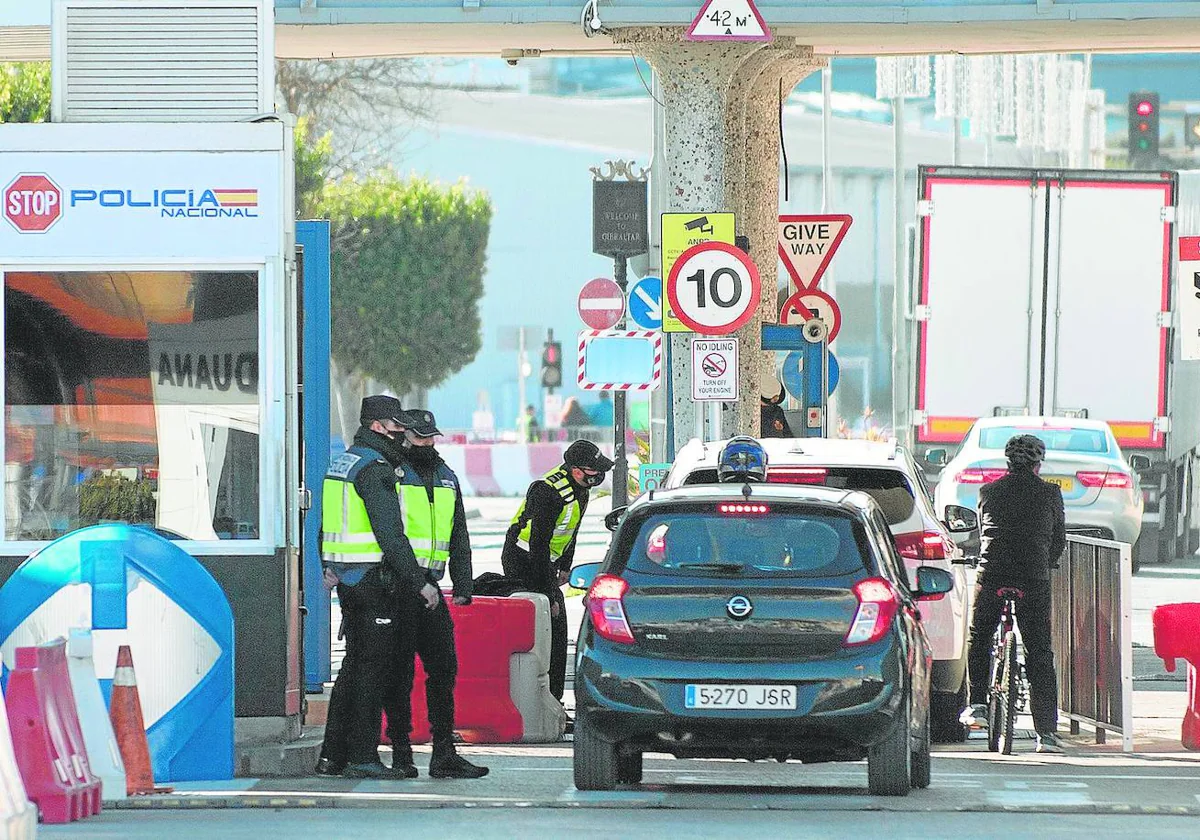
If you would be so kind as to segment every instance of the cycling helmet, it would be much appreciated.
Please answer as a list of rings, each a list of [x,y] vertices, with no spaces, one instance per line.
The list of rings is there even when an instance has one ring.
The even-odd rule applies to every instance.
[[[718,458],[717,469],[719,482],[744,481],[764,482],[766,478],[768,461],[766,453],[759,441],[749,436],[738,436],[729,440],[723,448]]]
[[[1032,469],[1044,460],[1046,451],[1045,443],[1039,438],[1030,434],[1023,434],[1012,437],[1005,446],[1005,456],[1009,462],[1010,468],[1017,469],[1021,468]]]

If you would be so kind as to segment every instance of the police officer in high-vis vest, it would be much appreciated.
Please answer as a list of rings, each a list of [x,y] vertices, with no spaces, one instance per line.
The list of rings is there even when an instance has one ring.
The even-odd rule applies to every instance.
[[[413,599],[421,583],[416,580],[409,547],[403,538],[394,469],[402,462],[403,422],[401,404],[396,398],[381,395],[366,397],[361,404],[360,425],[351,447],[333,461],[324,480],[322,500],[322,557],[326,582],[337,586],[347,650],[331,695],[326,731],[317,772],[323,775],[343,774],[355,778],[410,778],[417,775],[410,758],[406,762],[397,754],[390,769],[380,762],[378,752],[382,705],[398,675],[395,656],[398,645],[398,594],[405,590]]]
[[[420,656],[426,675],[426,696],[432,744],[428,774],[434,778],[471,779],[487,775],[488,768],[473,764],[457,754],[454,744],[454,689],[458,670],[452,617],[438,585],[449,567],[455,605],[465,607],[472,603],[472,556],[461,490],[457,477],[436,452],[433,441],[441,434],[430,411],[410,408],[401,419],[405,428],[402,461],[395,471],[403,542],[408,546],[403,558],[412,582],[409,592],[402,594],[398,604],[399,674],[394,701],[388,705],[388,731],[398,763],[402,754],[411,765],[411,750],[408,740],[411,729],[411,695],[416,655]]]
[[[590,489],[599,486],[615,463],[602,454],[593,442],[577,439],[564,452],[564,463],[530,485],[525,499],[508,529],[502,555],[503,575],[520,580],[530,591],[544,594],[550,599],[552,643],[549,680],[551,693],[561,701],[564,692],[567,649],[567,628],[564,598],[560,587],[567,582],[574,556],[577,532],[588,503]]]

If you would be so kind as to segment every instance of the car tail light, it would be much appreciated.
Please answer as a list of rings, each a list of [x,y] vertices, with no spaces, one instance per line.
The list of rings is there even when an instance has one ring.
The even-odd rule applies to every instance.
[[[898,552],[906,558],[917,560],[926,560],[945,559],[947,555],[945,542],[943,536],[937,531],[928,530],[919,533],[895,535],[895,542]]]
[[[723,503],[718,505],[717,509],[719,513],[727,515],[761,515],[769,513],[770,509],[769,505],[757,503]]]
[[[997,480],[1001,478],[1007,473],[1005,469],[968,468],[959,472],[955,480],[961,484],[986,484]]]
[[[1133,487],[1132,476],[1120,471],[1098,472],[1082,471],[1076,473],[1076,477],[1083,486],[1091,488],[1122,488],[1127,489]]]
[[[817,485],[824,484],[828,475],[828,470],[823,468],[785,467],[768,469],[767,482],[772,483],[779,483]]]
[[[593,626],[598,635],[610,641],[625,644],[631,644],[635,642],[623,605],[623,597],[628,589],[628,583],[622,578],[611,575],[599,575],[594,580],[587,594],[587,606]]]
[[[884,578],[872,577],[858,582],[851,588],[859,602],[854,619],[844,641],[847,646],[867,644],[877,642],[885,636],[889,629],[898,609],[898,600],[892,585]]]

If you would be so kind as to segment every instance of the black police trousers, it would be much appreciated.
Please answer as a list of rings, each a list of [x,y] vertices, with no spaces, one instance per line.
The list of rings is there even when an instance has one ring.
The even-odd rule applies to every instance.
[[[397,678],[392,687],[392,696],[388,704],[388,734],[394,745],[408,742],[412,727],[411,695],[413,688],[416,656],[420,656],[426,675],[426,698],[431,736],[434,743],[452,742],[455,718],[454,695],[458,665],[455,644],[453,622],[445,599],[440,597],[436,608],[428,610],[422,599],[402,593],[397,611],[399,622],[397,638],[398,646],[390,655],[399,657],[395,662]]]
[[[1056,679],[1051,638],[1051,597],[1049,581],[1034,581],[1017,584],[1000,584],[982,581],[976,587],[968,657],[971,704],[986,704],[988,698],[992,644],[1004,603],[996,591],[1005,586],[1014,586],[1024,591],[1024,597],[1016,601],[1016,620],[1025,650],[1025,668],[1030,688],[1030,704],[1035,729],[1039,734],[1056,732],[1058,720]]]
[[[331,693],[324,739],[321,755],[336,764],[373,763],[377,761],[382,712],[385,702],[391,707],[391,688],[396,678],[394,653],[398,645],[398,618],[395,598],[381,582],[379,569],[375,566],[354,586],[338,585],[346,643],[346,653]]]

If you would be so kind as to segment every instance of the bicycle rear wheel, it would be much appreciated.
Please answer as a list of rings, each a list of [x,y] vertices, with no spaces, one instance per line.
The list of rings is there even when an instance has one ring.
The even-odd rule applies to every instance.
[[[991,667],[987,707],[987,740],[989,752],[997,752],[1000,748],[1000,735],[1002,726],[1001,711],[1003,684],[1003,663],[1001,643],[1002,636],[998,632],[993,640],[990,663]]]
[[[1019,693],[1019,668],[1017,657],[1015,632],[1005,633],[1002,654],[1002,687],[998,711],[1000,719],[999,740],[1000,752],[1005,755],[1010,755],[1012,751]]]

